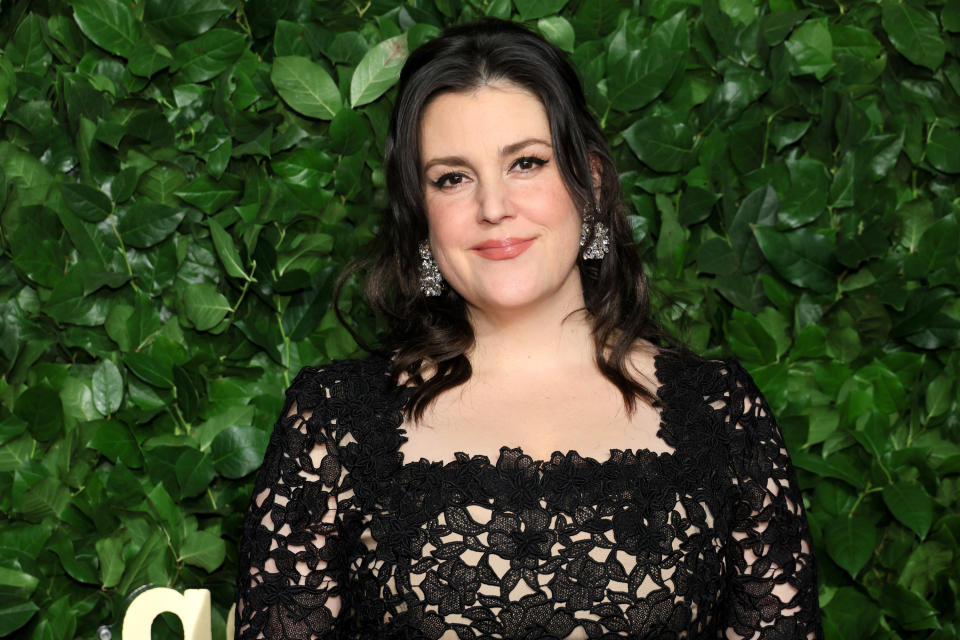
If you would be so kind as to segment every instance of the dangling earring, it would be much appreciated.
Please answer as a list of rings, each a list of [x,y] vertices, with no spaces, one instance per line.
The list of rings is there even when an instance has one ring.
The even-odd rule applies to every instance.
[[[419,252],[421,260],[420,270],[419,285],[420,290],[426,297],[436,297],[441,295],[443,287],[443,280],[437,263],[433,255],[427,240],[422,240],[419,246]]]
[[[595,221],[588,204],[584,210],[581,227],[581,232],[579,245],[582,249],[581,255],[584,260],[601,260],[609,252],[610,236],[608,228],[601,221]],[[587,241],[591,236],[592,230],[592,238],[588,245]]]

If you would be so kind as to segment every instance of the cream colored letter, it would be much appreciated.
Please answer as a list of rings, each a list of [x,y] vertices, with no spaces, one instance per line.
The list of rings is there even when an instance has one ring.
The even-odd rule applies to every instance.
[[[151,640],[151,625],[156,616],[166,611],[179,616],[183,626],[185,640],[212,640],[211,625],[211,601],[209,591],[204,589],[188,589],[182,594],[170,588],[155,588],[144,592],[135,598],[126,611],[122,626],[122,636],[124,640]]]

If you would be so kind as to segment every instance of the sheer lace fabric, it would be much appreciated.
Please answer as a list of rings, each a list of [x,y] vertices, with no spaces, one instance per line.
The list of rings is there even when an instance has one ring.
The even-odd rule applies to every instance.
[[[371,638],[820,638],[815,565],[800,496],[780,433],[754,382],[737,362],[712,362],[662,352],[656,359],[662,438],[672,450],[657,454],[644,450],[613,450],[605,461],[561,452],[537,462],[518,449],[503,448],[497,461],[460,453],[451,462],[403,461],[403,392],[388,387],[385,361],[377,357],[302,370],[288,391],[287,405],[273,433],[246,520],[238,581],[237,637],[242,639]]]

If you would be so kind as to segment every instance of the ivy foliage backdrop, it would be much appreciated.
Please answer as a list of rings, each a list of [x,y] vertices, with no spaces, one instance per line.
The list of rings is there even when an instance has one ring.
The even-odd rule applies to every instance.
[[[332,286],[339,271],[371,237],[386,201],[381,158],[394,82],[407,52],[448,25],[485,14],[522,21],[571,54],[614,149],[637,240],[666,300],[661,310],[697,351],[737,356],[750,368],[780,419],[803,484],[821,570],[821,596],[828,638],[957,638],[960,585],[960,449],[958,441],[960,150],[960,1],[640,0],[334,0],[1,0],[0,10],[0,221],[0,634],[48,640],[91,636],[104,624],[116,634],[128,601],[143,584],[209,588],[213,593],[216,638],[232,601],[237,539],[251,484],[288,382],[301,366],[356,354],[356,346],[331,313]],[[361,334],[374,337],[379,330],[350,284],[344,299]]]

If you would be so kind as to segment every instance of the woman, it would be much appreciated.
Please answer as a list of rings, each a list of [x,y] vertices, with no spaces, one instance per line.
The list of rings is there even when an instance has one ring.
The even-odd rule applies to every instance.
[[[414,52],[404,66],[386,147],[386,167],[392,204],[382,232],[385,247],[369,278],[368,296],[392,327],[390,354],[303,370],[292,385],[257,482],[241,548],[237,629],[239,638],[584,638],[588,637],[673,638],[819,638],[815,568],[801,500],[779,430],[752,380],[736,362],[709,362],[663,346],[664,339],[647,314],[645,282],[620,202],[616,170],[570,65],[558,50],[516,24],[492,21],[452,29]]]

